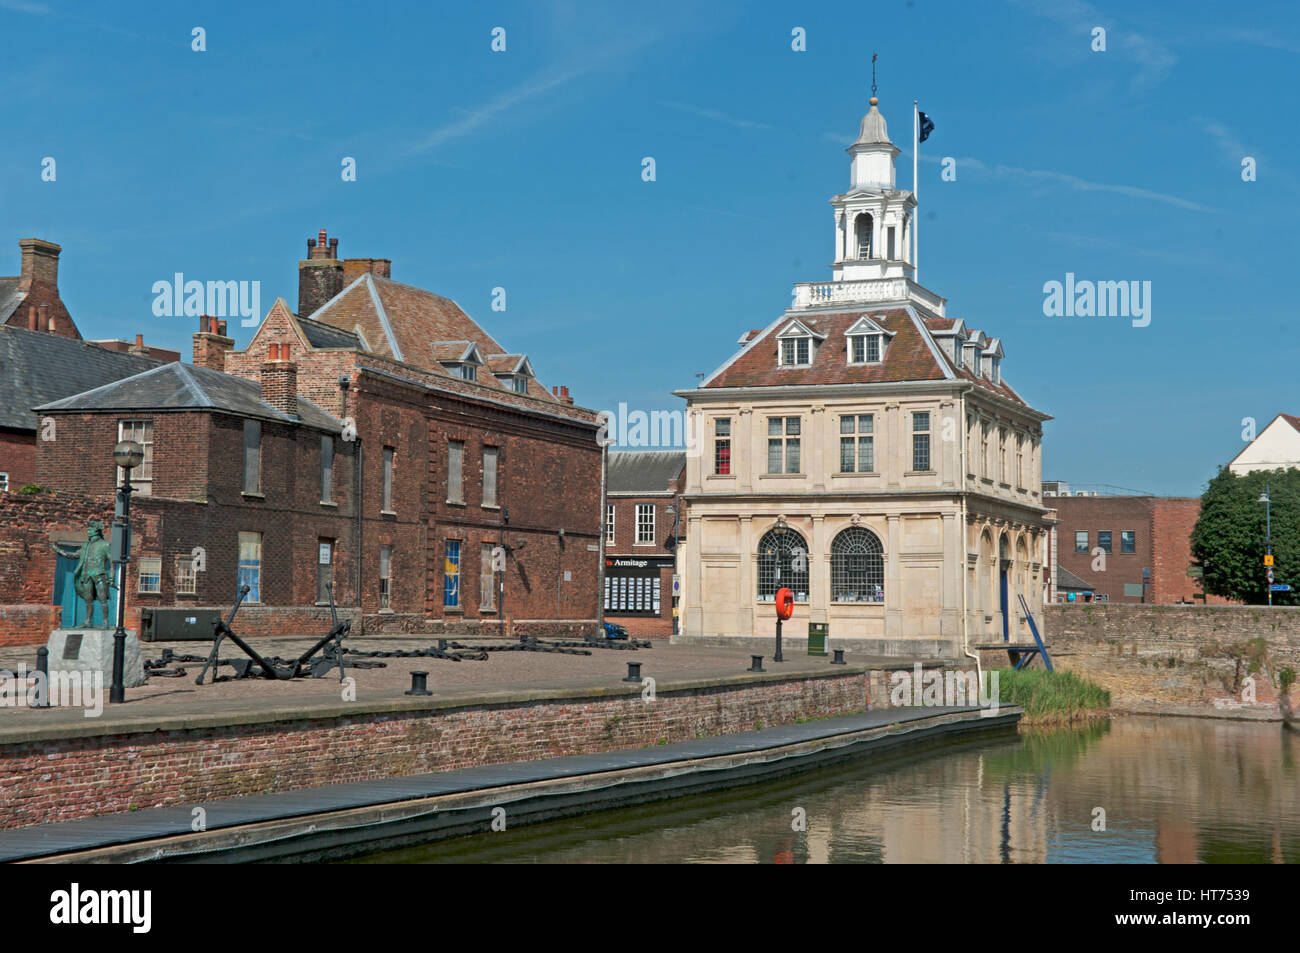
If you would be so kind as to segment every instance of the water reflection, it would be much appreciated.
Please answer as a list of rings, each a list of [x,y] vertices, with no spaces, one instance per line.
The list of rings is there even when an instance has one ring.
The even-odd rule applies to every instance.
[[[1084,863],[1293,862],[1300,857],[1300,788],[1296,787],[1298,736],[1272,724],[1247,724],[1206,719],[1128,718],[1076,730],[990,737],[813,772],[758,786],[404,849],[364,859],[371,862],[726,863]],[[793,809],[806,811],[807,831],[792,831]],[[1106,829],[1095,830],[1101,808]]]

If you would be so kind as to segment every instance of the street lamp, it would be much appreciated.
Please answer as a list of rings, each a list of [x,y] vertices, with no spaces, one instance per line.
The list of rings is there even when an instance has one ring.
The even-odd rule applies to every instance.
[[[124,627],[125,601],[130,548],[130,522],[129,517],[130,495],[133,489],[130,479],[130,472],[144,460],[144,447],[135,441],[123,440],[116,445],[113,452],[114,463],[123,471],[123,483],[117,491],[113,535],[121,550],[116,554],[119,567],[118,588],[117,624],[114,639],[112,681],[110,689],[110,703],[121,703],[125,701],[124,678],[126,632]]]
[[[776,590],[779,594],[780,588],[781,560],[786,550],[784,540],[790,525],[779,515],[774,526],[778,539],[776,550],[776,557],[774,561]],[[776,626],[776,641],[773,662],[784,662],[782,647],[782,628],[783,622],[778,611]]]
[[[1272,577],[1273,573],[1272,566],[1271,539],[1271,501],[1268,482],[1258,501],[1266,506],[1266,564],[1267,592],[1268,606],[1272,606]]]

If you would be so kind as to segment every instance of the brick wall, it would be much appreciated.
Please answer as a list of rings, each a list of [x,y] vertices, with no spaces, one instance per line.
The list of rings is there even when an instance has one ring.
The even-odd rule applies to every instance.
[[[728,685],[703,690],[661,691],[649,705],[639,696],[550,699],[458,708],[358,714],[248,726],[158,731],[0,746],[0,828],[12,828],[169,805],[196,805],[224,798],[450,770],[480,765],[633,748],[786,724],[802,719],[860,712],[867,705],[864,674],[846,673],[832,676]]]
[[[1143,596],[1125,596],[1125,584],[1142,584],[1142,568],[1150,568],[1150,588],[1146,590],[1145,602],[1153,604],[1191,603],[1199,591],[1199,582],[1185,574],[1192,562],[1190,536],[1199,514],[1200,501],[1196,498],[1102,496],[1048,498],[1047,503],[1055,507],[1061,522],[1056,529],[1058,537],[1057,556],[1059,563],[1092,585],[1111,603],[1143,603]],[[1099,531],[1111,531],[1111,552],[1105,556],[1104,570],[1093,570]],[[1075,532],[1088,532],[1088,553],[1075,553]],[[1122,553],[1123,531],[1135,532],[1135,553]],[[1228,600],[1210,595],[1207,604],[1230,604]]]
[[[0,472],[8,473],[8,485],[11,492],[25,485],[35,482],[36,469],[35,464],[36,442],[36,432],[0,429]]]
[[[93,518],[104,522],[106,537],[113,517],[112,503],[64,493],[20,494],[0,494],[0,645],[43,645],[59,620],[59,607],[52,604],[57,556],[51,545],[51,533],[64,533],[84,541],[87,525]],[[132,617],[132,606],[128,604],[128,625]],[[133,519],[133,528],[142,525]]]
[[[1230,648],[1261,637],[1267,649],[1261,670],[1255,674],[1258,703],[1275,709],[1277,673],[1286,666],[1300,671],[1300,607],[1201,606],[1092,604],[1043,606],[1049,650],[1058,668],[1077,671],[1111,691],[1116,706],[1175,705],[1215,709],[1216,699],[1221,704],[1241,701],[1231,688],[1238,675],[1236,655]],[[1006,652],[984,658],[986,663],[1006,665]],[[1239,674],[1249,674],[1247,662]]]

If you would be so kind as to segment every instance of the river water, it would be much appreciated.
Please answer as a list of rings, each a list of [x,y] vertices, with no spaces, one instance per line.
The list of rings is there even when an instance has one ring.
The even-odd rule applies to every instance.
[[[1208,719],[1122,718],[1081,729],[1009,733],[886,756],[866,754],[861,760],[764,784],[390,851],[361,860],[388,863],[1081,863],[1296,862],[1300,857],[1300,736],[1277,725]]]

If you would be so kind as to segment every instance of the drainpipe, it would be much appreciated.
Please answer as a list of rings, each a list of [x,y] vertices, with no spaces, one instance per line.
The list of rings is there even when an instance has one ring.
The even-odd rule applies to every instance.
[[[598,534],[599,546],[598,553],[597,604],[598,636],[604,637],[604,617],[605,571],[604,560],[607,531],[606,476],[606,468],[608,445],[602,440],[601,445],[601,462],[600,495]]]
[[[978,683],[983,684],[982,666],[978,653],[974,653],[969,649],[968,626],[969,619],[968,604],[968,560],[966,531],[968,490],[967,483],[969,446],[968,441],[968,430],[965,419],[965,399],[962,400],[960,414],[962,448],[961,455],[961,472],[963,491],[961,501],[961,522],[959,528],[961,547],[960,575],[962,591],[962,633],[963,653],[976,662]]]

